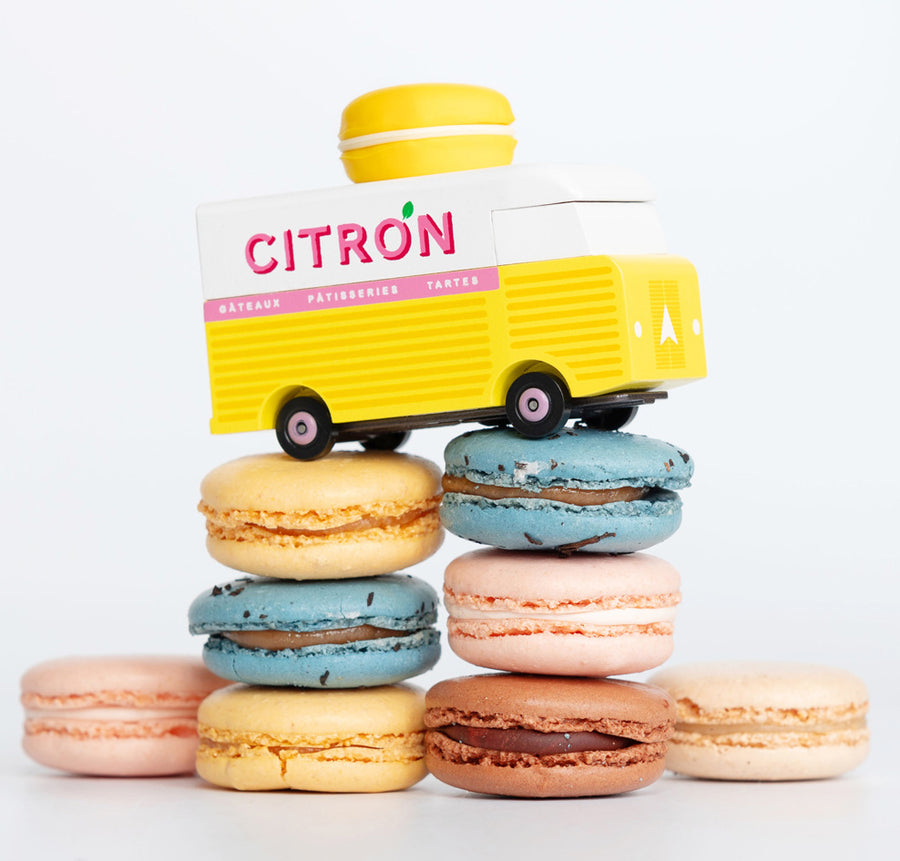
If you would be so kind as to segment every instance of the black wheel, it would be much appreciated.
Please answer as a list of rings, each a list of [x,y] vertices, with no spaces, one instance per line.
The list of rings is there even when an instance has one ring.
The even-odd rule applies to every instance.
[[[514,382],[508,391],[506,399],[506,413],[508,421],[516,431],[530,438],[541,438],[557,432],[564,426],[570,415],[569,394],[564,383],[552,375],[534,372],[523,374]]]
[[[278,414],[275,428],[278,441],[284,451],[289,455],[300,460],[312,460],[323,456],[330,451],[334,443],[335,435],[330,414],[324,403],[309,397],[297,397],[285,403]]]
[[[637,414],[638,406],[616,407],[583,417],[584,424],[591,428],[609,431],[620,430],[630,423]]]
[[[378,434],[362,441],[363,448],[367,450],[386,451],[392,451],[402,446],[408,439],[410,435],[410,431],[398,431]]]

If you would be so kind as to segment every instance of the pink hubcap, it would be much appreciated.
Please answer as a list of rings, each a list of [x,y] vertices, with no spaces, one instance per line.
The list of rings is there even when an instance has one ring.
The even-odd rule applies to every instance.
[[[533,422],[537,422],[543,420],[548,414],[550,410],[550,399],[545,391],[536,387],[530,387],[522,392],[519,396],[517,403],[517,407],[520,414],[524,419]]]
[[[291,417],[288,427],[288,435],[291,441],[298,445],[307,445],[311,443],[315,440],[318,430],[317,422],[311,414],[307,412],[300,412]]]

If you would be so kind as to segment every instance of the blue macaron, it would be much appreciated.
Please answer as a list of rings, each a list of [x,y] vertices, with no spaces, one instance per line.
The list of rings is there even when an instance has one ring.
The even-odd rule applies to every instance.
[[[681,523],[681,499],[676,491],[689,486],[694,464],[687,453],[665,442],[633,434],[574,426],[544,439],[528,439],[505,427],[466,433],[452,440],[445,449],[444,495],[440,513],[444,527],[462,538],[504,549],[552,550],[565,555],[579,550],[609,553],[627,553],[649,548],[673,534]]]
[[[253,684],[321,688],[367,687],[398,682],[425,672],[437,662],[440,654],[439,632],[435,628],[438,598],[432,586],[403,573],[353,579],[297,581],[240,577],[198,595],[188,611],[191,634],[209,634],[202,656],[209,670],[225,679]]]

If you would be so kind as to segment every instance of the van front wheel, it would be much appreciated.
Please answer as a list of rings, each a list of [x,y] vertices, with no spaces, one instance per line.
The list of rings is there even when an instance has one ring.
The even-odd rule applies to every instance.
[[[278,414],[275,428],[278,441],[284,451],[290,456],[300,460],[312,460],[323,456],[331,450],[335,440],[335,434],[329,410],[322,402],[310,397],[297,397],[285,403]]]
[[[535,439],[548,436],[561,430],[570,416],[569,393],[564,383],[555,376],[536,372],[530,372],[523,375],[514,382],[507,393],[505,406],[507,419],[514,429],[526,437]]]

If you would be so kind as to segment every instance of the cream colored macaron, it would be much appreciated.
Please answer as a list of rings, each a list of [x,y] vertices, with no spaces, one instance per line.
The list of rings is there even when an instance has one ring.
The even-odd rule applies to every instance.
[[[868,698],[865,683],[847,671],[818,665],[781,662],[710,662],[667,668],[654,674],[648,681],[668,691],[676,702],[676,731],[669,744],[666,766],[670,770],[690,776],[715,779],[775,781],[835,777],[860,765],[868,751],[869,734],[866,725]]]
[[[328,792],[382,792],[408,788],[424,777],[424,695],[419,689],[405,685],[330,691],[232,685],[203,701],[198,712],[199,749],[197,755],[197,771],[202,778],[215,785],[242,790],[265,790],[286,789]]]
[[[293,579],[327,579],[366,576],[395,572],[423,560],[436,551],[444,538],[437,511],[441,497],[439,467],[423,458],[391,452],[335,452],[316,461],[298,461],[282,453],[249,456],[229,462],[211,471],[202,482],[200,510],[206,516],[209,554],[224,565],[252,574]]]
[[[512,133],[513,114],[508,101],[503,95],[489,88],[471,85],[438,83],[396,86],[373,91],[355,99],[344,110],[339,134],[341,158],[348,176],[354,182],[365,182],[506,165],[511,163],[516,141]]]

